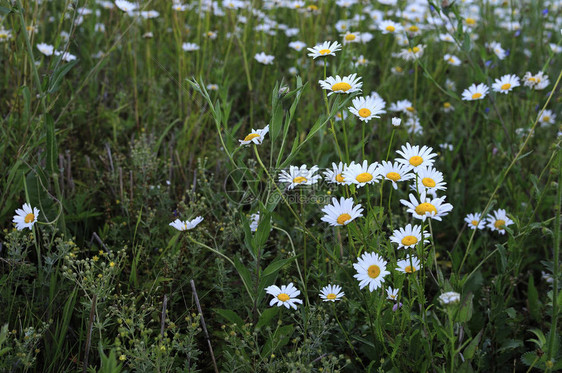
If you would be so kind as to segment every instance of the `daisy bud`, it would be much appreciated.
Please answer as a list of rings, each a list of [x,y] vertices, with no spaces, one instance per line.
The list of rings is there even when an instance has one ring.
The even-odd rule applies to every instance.
[[[455,304],[459,302],[460,302],[460,294],[455,292],[450,291],[452,292],[448,292],[442,293],[439,297],[439,302],[444,305]]]
[[[392,125],[395,126],[400,126],[401,122],[401,118],[393,117],[392,120]]]

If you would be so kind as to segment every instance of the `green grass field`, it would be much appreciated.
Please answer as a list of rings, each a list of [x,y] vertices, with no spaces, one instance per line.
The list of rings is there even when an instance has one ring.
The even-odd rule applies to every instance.
[[[0,0],[0,309],[0,372],[553,372],[562,370],[559,315],[562,304],[560,255],[562,150],[561,103],[562,2],[554,0],[337,0],[127,1],[75,0]]]

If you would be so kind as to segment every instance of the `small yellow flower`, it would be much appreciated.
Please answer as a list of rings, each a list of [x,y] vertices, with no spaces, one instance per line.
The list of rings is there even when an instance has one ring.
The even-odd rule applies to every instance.
[[[109,263],[110,268],[111,267],[114,267],[115,265],[115,264],[113,261]]]
[[[92,259],[95,263],[96,262],[100,259],[99,258],[96,254],[95,257],[94,255]]]
[[[126,356],[123,354],[119,356],[119,360],[121,361],[125,361],[126,360]]]

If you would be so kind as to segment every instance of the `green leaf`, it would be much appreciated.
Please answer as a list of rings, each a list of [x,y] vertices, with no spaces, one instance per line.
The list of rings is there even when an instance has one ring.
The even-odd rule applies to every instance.
[[[541,317],[540,314],[540,309],[539,311],[540,306],[538,298],[538,292],[534,284],[534,280],[533,276],[529,276],[527,296],[528,306],[529,312],[531,316],[535,321],[539,321]]]
[[[254,300],[253,294],[249,291],[251,282],[252,283],[251,279],[252,277],[250,272],[249,271],[241,262],[236,256],[233,260],[234,265],[239,275],[244,283],[246,289],[252,301]]]
[[[74,60],[65,64],[62,64],[54,71],[49,80],[49,85],[47,91],[49,93],[54,93],[59,89],[64,77],[78,62],[78,60]]]
[[[466,322],[470,320],[472,316],[473,310],[473,304],[472,300],[473,298],[473,294],[469,292],[461,302],[455,316],[455,321],[460,322]]]
[[[236,324],[240,326],[244,325],[244,322],[234,311],[230,310],[216,308],[212,310],[227,320],[232,324]]]
[[[278,261],[274,261],[269,265],[265,269],[262,274],[263,277],[268,276],[274,274],[275,274],[282,268],[289,263],[295,260],[297,258],[295,257],[291,257],[291,258],[276,260]]]
[[[46,169],[51,175],[57,172],[58,170],[56,163],[56,161],[58,154],[54,125],[54,121],[51,115],[47,114],[45,116],[46,146]]]
[[[464,350],[463,355],[465,359],[472,359],[474,356],[476,350],[481,339],[483,333],[482,329],[472,340],[469,344]]]
[[[265,309],[261,315],[256,326],[256,328],[260,329],[267,325],[269,325],[268,324],[273,327],[273,325],[270,325],[271,324],[271,320],[277,315],[279,311],[279,307],[271,307],[266,309]]]
[[[504,341],[500,348],[498,349],[498,353],[500,353],[518,348],[523,347],[524,345],[523,341],[519,340],[510,339],[505,341]]]

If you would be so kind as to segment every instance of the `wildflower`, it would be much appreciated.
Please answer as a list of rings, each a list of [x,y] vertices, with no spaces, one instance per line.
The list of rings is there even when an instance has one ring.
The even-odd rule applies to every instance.
[[[279,176],[279,182],[289,183],[288,189],[292,189],[296,186],[301,185],[309,185],[316,184],[321,177],[320,175],[315,175],[315,172],[318,171],[318,166],[313,166],[309,171],[306,165],[302,165],[300,168],[296,166],[290,166],[289,171],[283,170]]]
[[[439,302],[443,305],[455,304],[460,302],[460,294],[452,291],[451,292],[447,292],[443,293],[439,296]]]
[[[49,56],[53,55],[54,51],[54,46],[44,43],[40,43],[36,45],[37,49],[43,54],[47,56]]]
[[[13,221],[16,225],[16,230],[22,230],[26,228],[32,229],[33,226],[37,220],[38,215],[40,211],[36,207],[32,208],[29,203],[25,203],[22,208],[15,210],[16,215],[13,217]]]
[[[441,190],[446,190],[446,184],[444,181],[443,174],[439,171],[432,167],[429,166],[425,168],[421,168],[417,171],[418,181],[420,181],[416,183],[417,187],[426,190],[434,190],[432,191]]]
[[[435,219],[441,221],[441,217],[447,215],[454,207],[448,203],[444,203],[446,197],[434,198],[428,198],[425,190],[421,192],[419,202],[414,194],[410,193],[409,197],[409,201],[402,199],[400,201],[403,205],[407,207],[407,212],[412,213],[413,217],[424,221],[428,218]]]
[[[415,135],[421,135],[423,132],[423,128],[421,125],[419,118],[415,115],[411,115],[407,117],[407,118],[404,126],[410,134]]]
[[[483,99],[486,95],[488,93],[489,89],[485,84],[481,83],[477,85],[476,84],[472,84],[469,88],[465,89],[462,94],[462,99],[468,101],[479,100]]]
[[[137,9],[137,5],[131,2],[124,0],[116,0],[115,3],[116,6],[121,10],[128,13],[133,11],[133,10]]]
[[[385,104],[384,101],[378,98],[366,97],[357,97],[352,100],[352,106],[348,108],[350,112],[358,117],[362,121],[367,122],[373,118],[380,118],[380,114],[387,113],[384,109]]]
[[[488,225],[486,226],[493,231],[497,231],[502,235],[506,233],[505,227],[513,224],[514,223],[507,215],[505,209],[499,209],[493,212],[493,216],[489,216],[487,219]]]
[[[343,162],[339,162],[339,164],[337,164],[333,162],[332,165],[332,169],[327,169],[324,173],[325,178],[328,183],[335,183],[341,185],[345,185],[350,183],[347,183],[342,175],[346,167],[346,166]]]
[[[536,90],[541,90],[545,88],[550,84],[549,77],[546,75],[541,71],[539,71],[536,75],[532,75],[530,72],[526,72],[526,73],[523,78],[524,86],[526,86],[532,88]]]
[[[392,125],[396,127],[399,126],[400,126],[401,122],[401,118],[393,117],[392,120]]]
[[[492,84],[492,89],[496,92],[498,92],[506,94],[514,88],[519,86],[520,84],[519,78],[517,76],[512,74],[502,76],[500,79],[495,79],[495,83]]]
[[[383,178],[392,182],[392,186],[397,190],[397,182],[409,180],[415,177],[413,174],[409,173],[411,166],[405,165],[398,162],[391,163],[393,162],[382,161],[382,164],[380,164],[377,171],[379,175]]]
[[[296,298],[300,293],[300,291],[294,287],[293,283],[289,283],[289,285],[282,285],[280,289],[277,285],[272,285],[266,288],[265,287],[266,292],[275,297],[270,301],[270,306],[277,305],[278,307],[285,306],[287,309],[292,308],[296,310],[297,308],[296,304],[302,304],[302,300]]]
[[[504,60],[507,55],[506,51],[502,48],[501,44],[497,42],[492,42],[485,45],[492,50],[499,60]]]
[[[271,55],[267,55],[263,52],[260,53],[255,55],[254,57],[258,62],[266,65],[270,65],[273,64],[273,61],[275,57]]]
[[[454,148],[452,144],[446,143],[442,143],[438,145],[440,146],[439,147],[444,150],[447,150],[452,151]]]
[[[432,166],[434,161],[433,159],[438,155],[432,152],[434,148],[423,145],[420,150],[419,144],[412,146],[407,142],[406,145],[404,145],[396,152],[403,157],[401,158],[397,158],[397,162],[404,164],[413,168],[415,172],[423,168]]]
[[[412,102],[406,99],[404,100],[399,100],[396,102],[391,104],[389,110],[392,111],[398,112],[402,112],[408,115],[413,115],[415,112]]]
[[[406,259],[398,261],[396,270],[407,274],[411,274],[419,270],[420,268],[420,264],[419,259],[413,256],[408,256]]]
[[[323,287],[321,291],[320,296],[323,300],[325,302],[329,302],[329,301],[333,302],[341,300],[341,298],[346,294],[340,290],[342,290],[341,286],[337,285],[328,285],[324,287]]]
[[[306,48],[310,52],[308,56],[314,59],[331,55],[331,56],[335,56],[335,52],[341,50],[341,44],[336,41],[331,43],[328,41],[326,41],[311,48]]]
[[[381,176],[377,172],[378,163],[377,162],[369,164],[368,160],[364,160],[362,164],[353,163],[349,165],[343,173],[344,179],[351,184],[355,184],[359,188],[368,184],[372,184],[378,182],[378,178]]]
[[[200,222],[204,220],[203,217],[199,216],[194,219],[190,221],[191,220],[182,221],[179,219],[177,219],[171,223],[169,223],[169,225],[180,231],[183,231],[190,230],[196,227]]]
[[[425,46],[420,44],[417,45],[412,48],[407,48],[403,49],[398,53],[393,54],[394,57],[399,57],[405,60],[406,61],[412,61],[419,58],[423,56],[423,54]]]
[[[356,62],[354,64],[355,67],[364,66],[368,64],[369,62],[363,55],[359,55],[361,56],[357,57]]]
[[[553,124],[555,123],[556,115],[550,110],[544,110],[540,115],[538,120],[540,123],[547,124]]]
[[[324,80],[320,80],[319,83],[322,89],[329,90],[328,97],[334,93],[343,93],[347,94],[361,91],[362,83],[360,81],[361,77],[357,78],[357,74],[350,74],[352,75],[341,77],[337,74],[335,78],[331,76]]]
[[[12,32],[11,30],[7,30],[0,26],[0,42],[5,42],[11,39],[12,37]]]
[[[188,51],[188,52],[192,51],[196,51],[200,49],[199,45],[195,44],[197,43],[191,43],[187,42],[182,44],[182,48],[184,51]]]
[[[262,129],[256,130],[252,129],[252,130],[243,140],[239,140],[240,144],[240,146],[247,145],[251,143],[258,145],[260,145],[261,144],[263,140],[265,135],[269,132],[269,125],[267,125]]]
[[[387,295],[387,299],[395,301],[397,300],[398,292],[400,290],[396,289],[391,288],[393,287],[389,287],[386,289]]]
[[[293,49],[300,52],[306,45],[304,42],[300,41],[293,41],[289,43],[288,46]]]
[[[251,232],[256,232],[258,228],[258,226],[260,215],[259,213],[255,213],[250,216],[251,221],[250,224],[250,228]]]
[[[74,60],[76,60],[76,56],[68,52],[64,52],[56,51],[55,49],[54,54],[56,56],[61,56],[61,59],[66,62],[70,62]]]
[[[344,45],[352,43],[359,43],[360,41],[360,34],[358,33],[350,32],[349,30],[344,33],[346,34],[341,35],[343,38],[343,43]]]
[[[407,224],[404,228],[400,228],[393,231],[393,234],[390,238],[391,242],[397,243],[398,245],[397,249],[405,248],[412,248],[422,241],[422,237],[429,237],[428,231],[423,231],[422,235],[422,229],[420,225],[415,225]],[[423,239],[423,245],[429,242],[427,239]]]
[[[486,222],[486,218],[483,218],[481,213],[476,212],[478,213],[473,213],[467,214],[467,215],[464,220],[468,225],[470,229],[475,230],[481,230],[485,228]]]
[[[382,34],[389,34],[399,33],[404,30],[403,29],[403,28],[400,24],[390,20],[382,20],[378,25],[379,30],[381,30]]]
[[[355,219],[362,216],[363,207],[359,204],[353,206],[353,198],[344,199],[344,197],[341,197],[339,203],[336,198],[332,198],[332,204],[324,206],[322,210],[325,215],[320,219],[323,221],[328,223],[332,226],[339,226],[346,225]]]
[[[218,91],[219,87],[217,84],[211,83],[207,85],[206,88],[211,91]]]
[[[386,270],[386,261],[376,253],[364,253],[358,261],[358,262],[353,265],[357,272],[354,276],[359,282],[360,289],[362,289],[368,285],[371,292],[376,289],[382,286],[382,284],[386,275],[390,274],[390,272]]]
[[[455,110],[454,106],[449,102],[444,102],[442,106],[442,111],[446,113],[447,113],[451,112]]]
[[[444,56],[444,60],[449,64],[453,66],[458,66],[461,64],[461,60],[457,57],[453,55],[449,54],[445,54]]]

